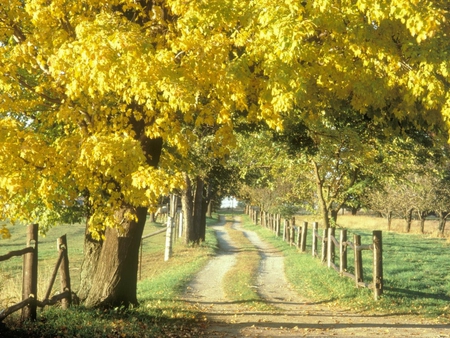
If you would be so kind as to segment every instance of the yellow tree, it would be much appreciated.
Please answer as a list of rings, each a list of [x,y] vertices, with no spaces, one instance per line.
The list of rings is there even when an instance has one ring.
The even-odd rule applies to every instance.
[[[92,0],[76,1],[6,0],[0,6],[0,192],[3,218],[12,220],[35,221],[45,226],[61,221],[67,209],[82,203],[87,215],[86,253],[81,293],[88,306],[108,306],[136,304],[136,282],[139,245],[148,207],[154,204],[156,197],[182,184],[182,177],[170,167],[170,152],[161,155],[163,142],[184,154],[195,136],[185,123],[194,126],[215,125],[217,144],[226,144],[232,128],[231,112],[245,109],[245,84],[234,74],[242,72],[239,58],[230,59],[232,45],[226,32],[236,22],[230,16],[234,1],[210,3],[210,12],[184,1],[117,0],[105,1]]]
[[[426,0],[421,2],[409,0],[395,0],[385,1],[371,0],[349,1],[345,0],[293,1],[275,1],[268,0],[252,3],[254,25],[240,31],[241,43],[252,58],[255,73],[260,76],[258,84],[259,90],[258,102],[261,108],[261,117],[270,116],[274,121],[274,113],[279,114],[279,122],[294,108],[302,109],[302,119],[311,120],[322,118],[323,114],[337,113],[348,106],[372,119],[381,126],[396,126],[397,121],[410,120],[419,126],[438,125],[442,123],[442,115],[449,116],[450,112],[448,37],[450,15],[448,4],[441,1]]]
[[[375,0],[349,1],[321,0],[320,1],[268,1],[251,2],[253,24],[239,30],[237,42],[242,44],[250,58],[259,110],[255,112],[255,118],[264,119],[270,116],[271,126],[276,129],[285,129],[292,121],[304,124],[305,136],[310,135],[321,145],[318,154],[329,151],[328,163],[313,161],[318,188],[318,194],[326,225],[329,221],[329,213],[336,215],[336,208],[342,203],[336,200],[336,193],[353,186],[358,171],[365,166],[363,157],[352,163],[345,156],[351,155],[354,160],[360,158],[354,146],[364,145],[348,142],[362,135],[353,121],[365,120],[373,128],[385,135],[400,134],[410,127],[433,131],[429,134],[447,132],[450,109],[449,44],[448,37],[450,13],[448,5],[441,1],[418,1],[402,0],[380,1]],[[339,169],[346,167],[355,173],[345,183]],[[327,182],[326,177],[333,173],[338,174],[334,183]],[[336,127],[342,117],[350,123]],[[336,156],[333,164],[332,157],[336,153],[345,157]]]
[[[170,165],[170,153],[161,153],[163,142],[185,155],[196,137],[191,128],[215,125],[216,155],[223,156],[232,137],[235,112],[252,121],[265,120],[272,128],[282,128],[283,120],[295,111],[295,117],[311,123],[348,106],[384,126],[396,126],[397,121],[408,119],[423,127],[442,124],[442,115],[449,116],[448,30],[448,5],[441,1],[394,0],[390,1],[369,0],[263,1],[213,0],[207,1],[162,0],[83,0],[6,0],[0,6],[0,181],[2,212],[4,218],[54,222],[81,196],[88,211],[88,239],[101,241],[91,242],[93,270],[84,288],[88,306],[136,303],[137,252],[147,209],[156,197],[182,181]]]

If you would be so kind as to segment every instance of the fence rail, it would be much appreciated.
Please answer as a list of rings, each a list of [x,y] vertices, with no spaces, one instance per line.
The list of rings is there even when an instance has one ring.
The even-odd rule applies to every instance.
[[[26,248],[20,250],[12,251],[4,255],[0,256],[0,261],[5,261],[16,256],[23,256],[22,301],[19,302],[5,309],[0,312],[0,322],[4,320],[9,315],[21,309],[22,309],[21,320],[35,320],[37,307],[44,307],[48,305],[53,305],[59,301],[61,301],[62,308],[66,309],[70,305],[72,293],[70,283],[69,265],[67,249],[67,241],[65,235],[57,239],[58,258],[45,295],[44,300],[40,301],[37,298],[38,262],[38,224],[32,224],[27,227],[27,235]],[[61,284],[61,293],[49,298],[59,269]]]
[[[383,291],[382,235],[381,231],[372,231],[372,244],[362,244],[360,235],[354,233],[353,242],[347,239],[347,229],[340,229],[339,239],[335,236],[335,228],[322,229],[322,234],[319,235],[318,222],[313,222],[311,252],[313,257],[320,258],[322,262],[327,264],[328,268],[333,269],[338,272],[341,276],[353,279],[356,287],[365,287],[373,290],[374,299],[378,300]],[[281,237],[281,229],[283,229],[282,234],[282,239],[291,245],[295,245],[301,253],[306,253],[306,247],[308,227],[308,222],[303,222],[302,226],[295,226],[295,219],[282,219],[280,215],[272,215],[256,208],[251,207],[246,209],[250,217],[255,224],[259,224],[271,230],[277,237]],[[363,266],[362,251],[373,251],[373,280],[369,283],[364,281],[363,274]],[[353,250],[354,258],[354,273],[348,272],[348,257],[347,259],[348,248]],[[339,262],[337,263],[336,252],[336,248],[339,248]],[[321,243],[321,252],[319,257],[318,250],[319,246],[318,243]]]

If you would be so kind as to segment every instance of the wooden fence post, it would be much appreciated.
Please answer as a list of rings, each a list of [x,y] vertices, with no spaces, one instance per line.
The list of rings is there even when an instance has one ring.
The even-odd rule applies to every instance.
[[[362,259],[362,251],[360,250],[361,242],[361,236],[356,234],[354,236],[354,257],[355,261],[354,263],[355,275],[355,279],[356,287],[359,287],[359,283],[364,281],[363,280]]]
[[[315,257],[318,255],[317,250],[317,244],[318,226],[318,222],[313,222],[312,240],[312,256]]]
[[[327,244],[327,229],[323,229],[322,240],[322,245],[321,249],[322,249],[321,261],[324,263],[326,262]]]
[[[303,222],[303,225],[301,229],[300,244],[300,251],[302,252],[306,252],[307,231],[308,226],[308,222]]]
[[[276,237],[280,237],[281,233],[281,217],[278,213],[276,216]]]
[[[164,261],[168,261],[172,255],[172,238],[173,234],[172,218],[169,214],[167,217],[166,242],[165,247]]]
[[[183,235],[183,212],[180,211],[178,214],[179,214],[179,237],[181,238]]]
[[[34,250],[24,255],[23,264],[23,276],[22,301],[31,298],[29,304],[22,309],[21,320],[36,320],[36,315],[37,285],[38,259],[38,224],[30,224],[27,228],[27,240],[26,244],[28,248],[34,245]]]
[[[61,300],[61,305],[63,309],[67,309],[71,303],[71,286],[69,270],[68,249],[67,245],[67,241],[66,234],[57,239],[57,247],[59,252],[64,251],[62,260],[60,266],[61,289],[61,293],[62,292],[68,291],[68,296]]]
[[[327,248],[327,262],[328,268],[331,268],[332,262],[334,265],[335,261],[335,247],[332,237],[334,237],[335,233],[335,228],[330,227],[329,229],[328,227]]]
[[[295,225],[293,224],[291,224],[290,229],[289,244],[291,247],[294,243],[295,239]]]
[[[287,237],[287,220],[285,219],[283,219],[283,241],[286,241]]]
[[[339,263],[340,269],[340,273],[342,276],[344,272],[347,271],[347,243],[346,245],[347,239],[347,230],[343,228],[340,232],[340,250],[339,254],[340,258],[340,265]]]
[[[295,238],[297,248],[300,250],[301,250],[301,236],[303,229],[302,231],[302,227],[298,226],[300,227],[297,227],[296,240]]]
[[[382,254],[382,231],[373,231],[373,265],[373,277],[374,299],[378,300],[379,296],[383,294],[383,277]]]

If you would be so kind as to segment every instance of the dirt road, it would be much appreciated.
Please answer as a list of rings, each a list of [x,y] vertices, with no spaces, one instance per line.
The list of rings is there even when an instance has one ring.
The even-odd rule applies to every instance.
[[[241,304],[227,300],[222,289],[222,279],[225,274],[236,262],[236,253],[239,248],[230,240],[223,221],[214,227],[219,243],[220,251],[194,279],[187,288],[184,297],[185,301],[196,305],[207,319],[208,326],[203,336],[208,337],[415,337],[426,337],[443,338],[450,337],[450,326],[425,321],[419,318],[394,316],[381,316],[365,315],[332,309],[324,304],[315,303],[303,298],[292,290],[284,275],[284,263],[283,256],[269,244],[263,241],[253,232],[245,230],[240,227],[240,218],[234,218],[233,227],[244,232],[246,236],[257,248],[261,256],[261,264],[256,286],[260,296],[267,302],[275,306],[277,310],[272,312],[258,311],[250,311]]]

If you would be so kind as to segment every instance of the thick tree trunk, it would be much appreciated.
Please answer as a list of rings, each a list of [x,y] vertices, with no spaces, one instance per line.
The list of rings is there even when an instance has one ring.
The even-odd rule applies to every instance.
[[[92,286],[95,273],[98,263],[103,243],[92,238],[92,236],[90,232],[87,223],[86,228],[84,243],[84,255],[83,262],[81,267],[80,280],[80,288],[77,295],[81,301],[85,301],[88,296]]]
[[[130,207],[123,207],[115,216],[122,220],[121,229],[107,228],[105,234],[105,240],[102,246],[97,266],[88,295],[85,302],[86,307],[111,307],[137,305],[137,281],[139,250],[147,213],[147,208],[143,207],[134,208]],[[127,212],[131,213],[137,217],[137,221],[131,220],[127,220],[123,217]]]
[[[96,244],[87,232],[85,246],[85,257],[81,274],[83,278],[80,294],[85,300],[85,305],[89,307],[109,307],[128,306],[137,303],[137,277],[141,239],[147,216],[147,207],[138,207],[130,206],[125,204],[117,211],[115,215],[121,230],[114,228],[106,228],[105,233],[105,240],[101,243]],[[162,148],[162,138],[150,139],[145,134],[145,120],[138,121],[129,119],[140,143],[148,165],[154,167],[158,166]],[[123,216],[128,214],[135,216],[135,220],[131,221]]]
[[[192,190],[192,186],[191,181],[187,173],[183,173],[185,183],[186,187],[182,192],[181,196],[182,200],[182,205],[184,224],[184,238],[185,244],[191,243],[194,239],[195,230],[193,226],[193,210],[192,212],[193,205]]]

